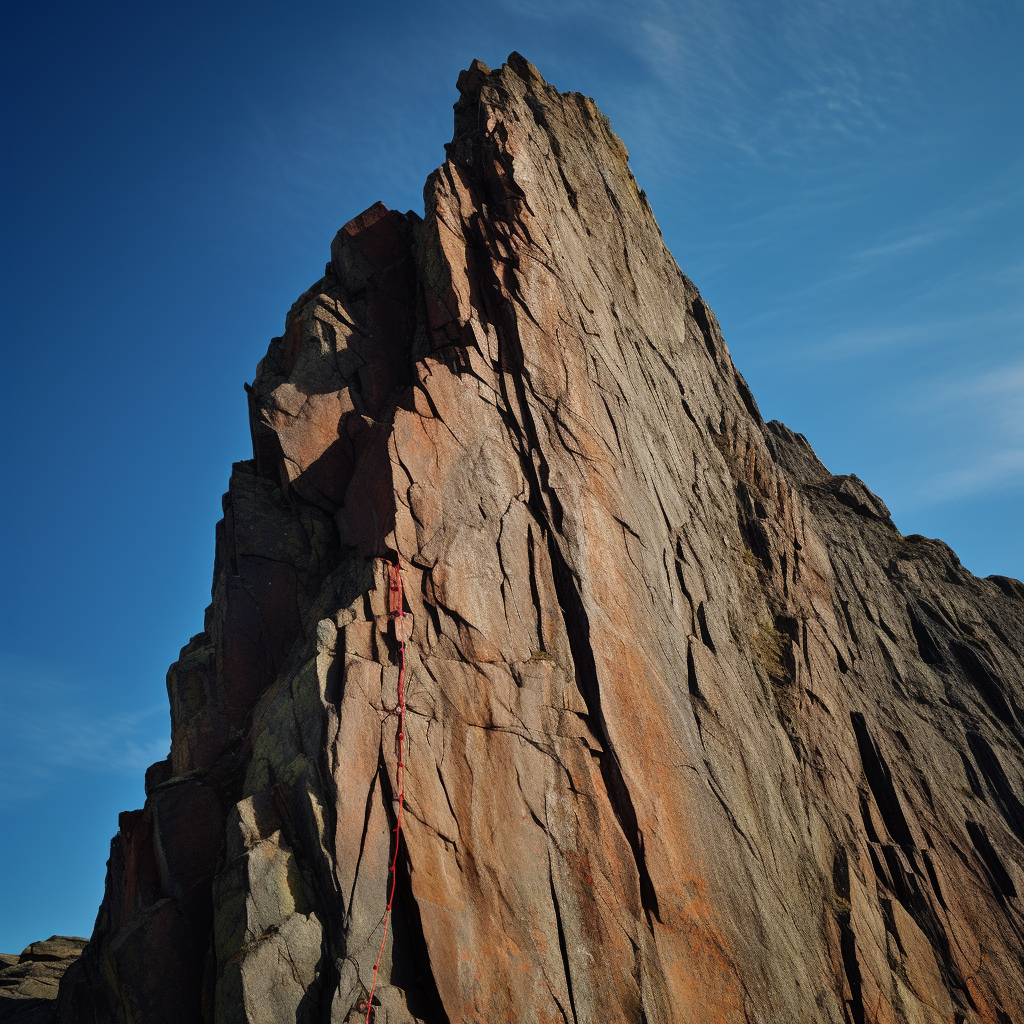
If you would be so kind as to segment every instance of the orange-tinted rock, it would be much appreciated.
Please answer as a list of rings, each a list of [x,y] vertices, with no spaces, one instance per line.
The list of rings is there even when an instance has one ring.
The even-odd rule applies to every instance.
[[[992,1022],[1022,1019],[1024,592],[1015,580],[973,578],[941,542],[899,536],[883,503],[856,476],[831,477],[802,436],[762,419],[709,310],[667,251],[620,142],[590,99],[554,90],[517,54],[494,73],[476,61],[462,76],[448,161],[427,180],[425,219],[374,206],[337,233],[325,277],[296,302],[249,390],[255,462],[236,465],[218,534],[213,600],[205,626],[167,676],[172,712],[171,763],[153,767],[146,809],[124,817],[93,942],[61,993],[67,1021],[359,1021],[384,941],[373,1019],[393,1022]],[[384,934],[393,834],[401,786],[405,790],[393,918]],[[399,641],[405,639],[404,773],[399,772]],[[405,615],[396,620],[388,563],[401,559]]]

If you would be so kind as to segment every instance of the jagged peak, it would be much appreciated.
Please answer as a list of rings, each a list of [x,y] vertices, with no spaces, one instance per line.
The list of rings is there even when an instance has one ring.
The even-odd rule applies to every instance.
[[[1014,789],[1024,754],[1024,610],[1018,583],[975,580],[940,543],[899,537],[882,502],[855,475],[831,476],[803,436],[761,418],[710,310],[668,252],[621,144],[591,100],[550,86],[518,53],[494,72],[477,60],[461,74],[448,160],[427,182],[424,221],[374,205],[337,232],[326,275],[296,303],[249,390],[255,461],[234,467],[219,529],[208,623],[168,672],[173,749],[147,776],[146,807],[122,815],[94,937],[61,986],[64,1021],[334,1020],[620,1020],[633,1022],[936,1019],[1002,1023],[1024,1013],[1019,931],[1021,804]]]

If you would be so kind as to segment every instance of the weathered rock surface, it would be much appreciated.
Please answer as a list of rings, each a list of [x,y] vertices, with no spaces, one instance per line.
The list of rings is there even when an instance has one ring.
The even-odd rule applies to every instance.
[[[0,953],[0,1020],[18,1024],[56,1024],[58,1017],[56,1001],[61,978],[70,966],[80,958],[88,940],[84,938],[54,935],[47,940],[31,943],[20,955]]]
[[[248,389],[255,459],[235,465],[218,530],[213,595],[205,625],[167,675],[173,727],[170,757],[147,772],[146,807],[121,816],[95,936],[60,988],[65,1022],[361,1021],[382,936],[398,785],[396,621],[389,616],[388,561],[402,559],[407,642],[405,798],[395,907],[374,1002],[382,1022],[983,1022],[1024,1021],[1024,757],[1024,589],[1016,580],[973,577],[942,542],[899,535],[884,504],[855,476],[832,477],[800,434],[762,419],[709,310],[668,252],[621,143],[590,99],[556,92],[517,54],[495,72],[476,62],[461,76],[449,159],[426,183],[424,219],[374,206],[338,232],[324,277],[297,301]]]

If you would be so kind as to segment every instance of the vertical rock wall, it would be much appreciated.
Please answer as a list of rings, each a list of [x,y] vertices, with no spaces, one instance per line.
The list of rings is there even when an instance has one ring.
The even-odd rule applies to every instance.
[[[424,220],[374,206],[337,233],[324,277],[297,301],[249,387],[254,460],[235,465],[218,530],[213,596],[205,627],[169,671],[172,753],[148,772],[146,808],[122,815],[93,941],[61,985],[65,1022],[362,1021],[382,936],[396,804],[398,645],[387,599],[388,562],[402,562],[407,637],[406,796],[394,913],[374,1000],[376,1022],[982,1022],[1001,1024],[1024,1018],[1022,745],[1024,588],[1012,579],[974,579],[942,542],[899,536],[883,503],[855,477],[831,477],[802,436],[762,419],[709,310],[669,254],[620,142],[591,99],[554,90],[517,54],[495,72],[476,62],[461,76],[449,159],[426,183]]]

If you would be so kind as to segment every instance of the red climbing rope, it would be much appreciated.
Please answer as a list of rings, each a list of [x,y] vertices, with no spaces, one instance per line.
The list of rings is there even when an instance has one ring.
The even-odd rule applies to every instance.
[[[373,999],[388,932],[397,879],[397,861],[404,806],[404,771],[405,713],[406,709],[404,688],[405,678],[405,639],[403,589],[400,558],[395,564],[389,564],[389,615],[396,623],[396,637],[399,641],[398,712],[399,719],[397,742],[397,774],[398,806],[394,836],[394,844],[390,868],[390,889],[384,919],[384,933],[376,962],[373,968],[373,980],[366,1006],[366,1023],[371,1024],[373,1012]]]

